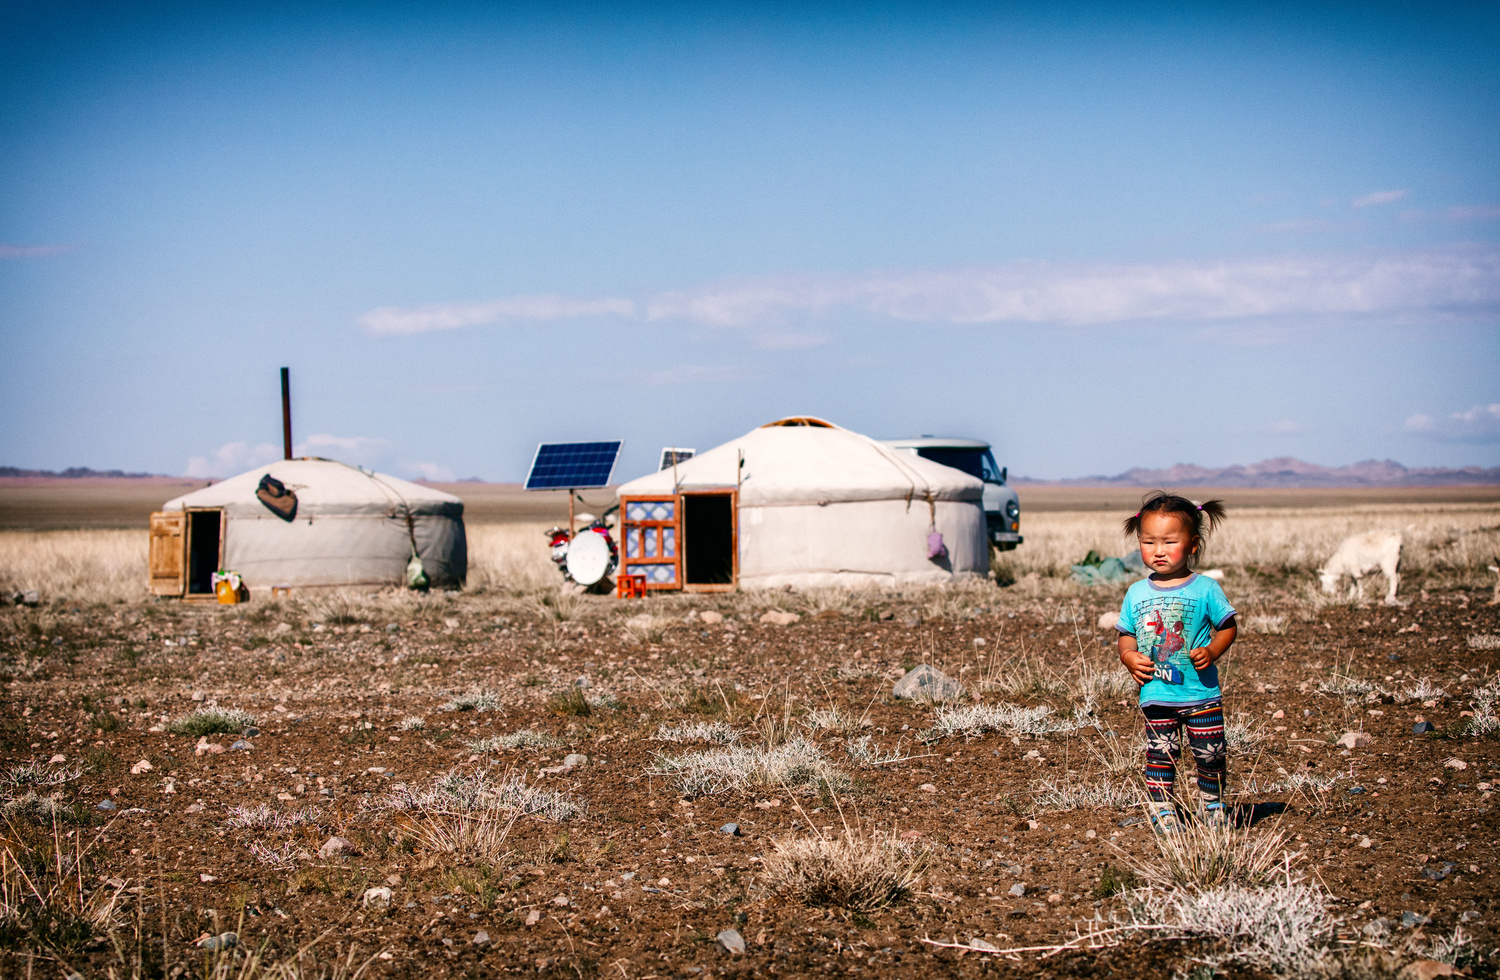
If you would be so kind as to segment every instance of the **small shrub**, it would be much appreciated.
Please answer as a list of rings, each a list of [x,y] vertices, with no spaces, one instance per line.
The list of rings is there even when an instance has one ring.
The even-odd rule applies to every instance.
[[[828,762],[816,745],[801,737],[793,737],[773,747],[732,745],[724,748],[672,757],[657,755],[654,764],[647,769],[648,774],[666,777],[684,797],[692,798],[752,787],[820,788],[825,787],[840,790],[850,785],[847,775]]]
[[[556,693],[549,698],[545,706],[547,711],[554,715],[568,717],[586,717],[592,714],[593,708],[584,690],[575,686]]]
[[[723,721],[685,721],[672,724],[663,723],[652,737],[653,740],[678,743],[685,742],[707,742],[715,744],[727,745],[738,741],[744,734]]]
[[[1154,859],[1132,861],[1136,873],[1150,886],[1165,889],[1187,887],[1202,890],[1229,884],[1257,887],[1271,882],[1282,865],[1286,832],[1278,831],[1253,832],[1249,827],[1238,827],[1231,821],[1213,821],[1195,819],[1186,821],[1175,833],[1151,835],[1158,851]],[[1161,804],[1148,803],[1141,805],[1155,807]]]
[[[908,760],[910,756],[900,754],[899,746],[895,752],[887,753],[881,751],[869,734],[846,742],[845,751],[851,761],[862,766],[882,765],[896,763]]]
[[[1139,799],[1139,792],[1106,779],[1093,782],[1061,780],[1046,777],[1031,792],[1039,809],[1060,810],[1121,808],[1136,804]]]
[[[523,729],[516,732],[488,737],[466,743],[466,748],[471,752],[479,753],[526,748],[552,748],[562,746],[562,741],[549,733],[539,732],[529,729]]]
[[[957,706],[945,705],[939,708],[931,727],[917,736],[924,741],[934,741],[940,738],[960,735],[972,738],[994,730],[1013,736],[1051,734],[1077,730],[1098,724],[1086,706],[1075,709],[1071,718],[1058,718],[1050,706],[1044,705],[1028,708],[1006,703]]]
[[[415,731],[425,729],[426,723],[424,718],[417,716],[406,716],[398,724],[398,728],[403,731]]]
[[[1132,891],[1140,886],[1139,876],[1132,870],[1128,868],[1119,868],[1111,863],[1104,868],[1099,881],[1094,887],[1093,894],[1096,899],[1105,899],[1120,893]]]
[[[1500,677],[1484,686],[1476,689],[1471,694],[1471,704],[1474,710],[1474,714],[1465,730],[1465,734],[1485,736],[1500,733]]]
[[[173,734],[198,737],[216,734],[236,734],[255,724],[255,717],[247,712],[215,708],[199,709],[169,722],[166,729]]]
[[[230,810],[226,826],[232,829],[255,829],[284,830],[299,826],[315,824],[318,818],[318,810],[311,808],[283,811],[263,803],[254,805],[237,805]]]
[[[500,697],[494,692],[482,690],[478,690],[458,695],[441,706],[440,711],[478,711],[482,712],[498,710],[502,707]]]
[[[1434,700],[1446,698],[1448,693],[1445,689],[1433,685],[1428,677],[1423,677],[1414,684],[1402,688],[1398,695],[1399,699],[1403,702]]]
[[[807,905],[832,907],[858,912],[869,912],[889,905],[907,896],[921,879],[927,864],[927,852],[885,834],[865,833],[846,827],[843,835],[773,841],[773,851],[765,856],[762,873],[771,888]]]
[[[1231,961],[1247,962],[1283,974],[1298,974],[1309,970],[1328,954],[1336,921],[1329,911],[1327,895],[1317,886],[1292,880],[1290,876],[1258,888],[1235,882],[1199,890],[1178,890],[1160,894],[1144,888],[1131,894],[1130,912],[1135,923],[1167,927],[1171,934],[1188,938],[1205,938],[1219,941],[1221,952],[1207,961],[1212,966]]]

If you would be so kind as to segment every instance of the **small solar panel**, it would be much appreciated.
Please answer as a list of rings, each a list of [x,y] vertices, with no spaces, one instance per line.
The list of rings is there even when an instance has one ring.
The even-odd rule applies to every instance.
[[[691,448],[663,447],[661,454],[659,471],[668,469],[695,456],[696,450]]]
[[[622,441],[540,444],[524,488],[529,490],[597,488],[607,486],[621,446]]]

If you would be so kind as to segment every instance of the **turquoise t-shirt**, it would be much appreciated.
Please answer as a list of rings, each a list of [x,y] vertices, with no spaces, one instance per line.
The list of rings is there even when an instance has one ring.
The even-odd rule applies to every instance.
[[[1217,582],[1196,573],[1177,587],[1161,588],[1148,578],[1134,583],[1126,592],[1116,628],[1120,633],[1135,636],[1139,650],[1155,664],[1155,676],[1140,688],[1139,704],[1179,706],[1205,703],[1221,696],[1216,664],[1200,672],[1191,662],[1187,651],[1208,645],[1214,631],[1236,614]]]

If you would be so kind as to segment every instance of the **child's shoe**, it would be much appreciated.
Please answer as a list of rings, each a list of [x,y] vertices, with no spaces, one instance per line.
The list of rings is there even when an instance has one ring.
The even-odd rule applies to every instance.
[[[1229,826],[1233,821],[1230,812],[1222,802],[1211,802],[1204,805],[1204,822],[1209,825],[1217,827]]]
[[[1178,832],[1182,829],[1175,807],[1169,805],[1163,807],[1151,815],[1152,826],[1156,833],[1165,835]]]

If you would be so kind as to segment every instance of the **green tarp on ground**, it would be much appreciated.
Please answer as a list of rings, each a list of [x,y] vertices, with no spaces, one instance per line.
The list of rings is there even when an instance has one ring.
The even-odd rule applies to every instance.
[[[1071,566],[1071,575],[1074,581],[1087,586],[1108,585],[1128,582],[1145,575],[1145,566],[1138,552],[1132,552],[1122,558],[1111,557],[1103,558],[1095,551],[1091,550],[1080,563]]]

